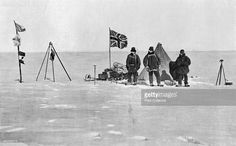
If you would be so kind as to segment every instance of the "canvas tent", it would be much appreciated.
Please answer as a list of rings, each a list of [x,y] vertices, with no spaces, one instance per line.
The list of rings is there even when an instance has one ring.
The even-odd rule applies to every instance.
[[[161,62],[160,69],[160,75],[162,71],[162,70],[166,70],[167,73],[169,73],[169,63],[171,60],[167,53],[165,51],[161,43],[158,43],[156,48],[155,49],[155,54],[159,57]],[[148,73],[145,68],[141,71],[141,72],[138,78],[139,81],[145,81],[149,79],[148,77]]]

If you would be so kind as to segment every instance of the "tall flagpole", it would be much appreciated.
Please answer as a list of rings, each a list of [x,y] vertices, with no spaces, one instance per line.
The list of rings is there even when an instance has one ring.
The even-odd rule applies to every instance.
[[[110,39],[110,26],[109,28],[109,67],[111,70],[111,52]]]
[[[20,78],[19,82],[22,83],[22,76],[21,65],[20,61],[19,50],[20,50],[19,46],[17,46],[18,50],[18,56],[19,68]]]
[[[20,77],[19,82],[22,83],[22,75],[21,66],[19,53],[20,49],[19,45],[17,45],[18,55],[19,71],[20,75]],[[16,28],[16,24],[14,20],[14,22],[16,31],[16,35],[18,35],[18,32]],[[19,44],[20,44],[20,43],[19,42]]]

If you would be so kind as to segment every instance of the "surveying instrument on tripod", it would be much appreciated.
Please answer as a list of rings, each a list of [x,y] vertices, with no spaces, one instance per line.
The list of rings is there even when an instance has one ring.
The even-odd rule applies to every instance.
[[[57,53],[57,52],[52,43],[53,42],[49,42],[49,45],[43,60],[38,73],[36,79],[37,82],[38,80],[38,78],[39,76],[45,61],[46,59],[46,67],[45,71],[44,80],[48,79],[47,78],[47,72],[49,60],[51,60],[52,66],[53,78],[53,82],[55,82],[54,64],[54,59],[57,57],[59,61],[67,76],[70,81],[71,81],[71,79],[61,60],[58,54]]]
[[[223,63],[224,60],[222,59],[218,62],[220,62],[220,68],[219,69],[217,78],[216,82],[216,86],[219,85],[221,85],[222,74],[223,74],[224,80],[225,84],[224,82],[224,85],[231,85],[234,83],[232,82],[227,80],[225,74],[224,70]]]

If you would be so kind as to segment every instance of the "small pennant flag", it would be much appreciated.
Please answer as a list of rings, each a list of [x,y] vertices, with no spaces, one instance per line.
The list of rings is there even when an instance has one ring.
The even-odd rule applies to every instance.
[[[55,55],[54,49],[53,51],[51,48],[50,59],[52,61],[54,61]]]
[[[19,56],[25,57],[25,52],[20,51],[18,52]]]
[[[23,60],[24,59],[19,59],[19,61],[21,64],[25,64]]]
[[[20,25],[15,22],[15,27],[17,32],[22,32],[27,30],[23,27],[25,26]]]
[[[125,48],[125,46],[126,48],[128,44],[127,37],[125,35],[115,32],[117,31],[111,30],[110,31],[110,47],[117,47],[121,49]]]

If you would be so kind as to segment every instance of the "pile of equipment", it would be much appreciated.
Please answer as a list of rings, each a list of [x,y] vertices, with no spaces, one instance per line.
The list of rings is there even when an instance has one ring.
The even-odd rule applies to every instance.
[[[98,74],[98,80],[120,80],[127,79],[127,75],[128,71],[125,65],[122,64],[117,62],[115,62],[114,61],[113,66],[112,68],[107,68],[100,74]]]

